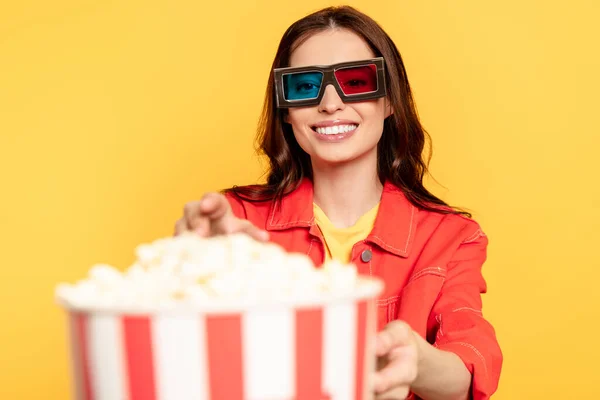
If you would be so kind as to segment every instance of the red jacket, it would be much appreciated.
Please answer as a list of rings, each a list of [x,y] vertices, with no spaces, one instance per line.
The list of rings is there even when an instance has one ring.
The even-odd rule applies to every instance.
[[[402,319],[437,348],[453,352],[461,358],[473,376],[472,395],[473,400],[487,400],[497,389],[502,363],[502,356],[493,327],[483,318],[481,294],[486,292],[486,284],[480,270],[486,258],[487,237],[476,222],[460,215],[435,213],[417,208],[410,203],[400,189],[388,183],[384,187],[378,214],[372,231],[366,239],[353,245],[351,261],[357,265],[359,273],[377,276],[385,282],[384,292],[378,301],[378,328],[382,329],[389,321]],[[236,216],[251,221],[255,226],[268,230],[272,241],[281,245],[289,251],[307,253],[318,266],[325,260],[325,253],[322,234],[316,225],[313,213],[313,190],[311,180],[305,179],[295,191],[284,197],[280,208],[273,208],[270,202],[253,203],[239,200],[231,195],[227,196]]]

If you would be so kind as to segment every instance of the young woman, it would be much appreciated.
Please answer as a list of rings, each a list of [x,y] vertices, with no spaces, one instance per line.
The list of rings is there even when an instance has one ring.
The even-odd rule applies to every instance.
[[[480,271],[486,257],[487,238],[479,226],[464,213],[449,206],[425,189],[422,180],[428,168],[422,154],[427,136],[419,121],[401,56],[390,38],[374,20],[350,7],[335,7],[321,10],[296,22],[285,32],[274,60],[259,129],[260,148],[270,161],[267,184],[229,188],[224,194],[208,193],[201,201],[187,203],[183,217],[176,223],[176,233],[191,229],[204,236],[244,231],[259,240],[272,240],[290,251],[307,253],[317,265],[330,257],[357,264],[360,273],[374,275],[385,280],[385,291],[379,302],[379,330],[377,352],[382,365],[376,376],[375,390],[379,399],[401,399],[414,396],[424,399],[488,399],[497,388],[502,362],[502,355],[492,327],[482,316],[480,295],[487,289]]]

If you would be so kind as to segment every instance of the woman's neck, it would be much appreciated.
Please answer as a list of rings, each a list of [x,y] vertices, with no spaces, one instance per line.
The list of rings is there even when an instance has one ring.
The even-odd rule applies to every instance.
[[[383,186],[379,180],[377,172],[376,154],[373,161],[373,157],[365,157],[361,160],[357,160],[341,165],[313,165],[314,202],[322,209],[334,226],[341,228],[352,226],[357,222],[360,217],[377,205],[381,197]]]

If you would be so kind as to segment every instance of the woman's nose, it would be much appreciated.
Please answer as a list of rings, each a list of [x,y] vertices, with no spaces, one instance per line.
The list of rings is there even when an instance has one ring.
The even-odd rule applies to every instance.
[[[319,112],[325,112],[331,114],[339,110],[343,110],[345,106],[344,102],[342,100],[338,94],[334,86],[330,84],[326,86],[326,87],[318,109]]]

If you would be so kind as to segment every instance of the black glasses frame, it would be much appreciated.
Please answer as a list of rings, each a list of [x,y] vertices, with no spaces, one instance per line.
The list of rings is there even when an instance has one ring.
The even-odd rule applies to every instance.
[[[274,78],[277,108],[304,107],[318,105],[321,101],[326,88],[329,84],[333,85],[343,102],[355,102],[379,98],[386,96],[385,64],[383,56],[371,59],[326,65],[278,68],[274,69]],[[371,92],[346,95],[343,91],[335,76],[335,72],[341,69],[371,65],[372,64],[376,65],[377,79],[377,89]],[[323,77],[318,95],[314,98],[297,100],[289,100],[285,99],[284,90],[284,76],[293,73],[301,73],[304,72],[318,72],[322,73]]]

